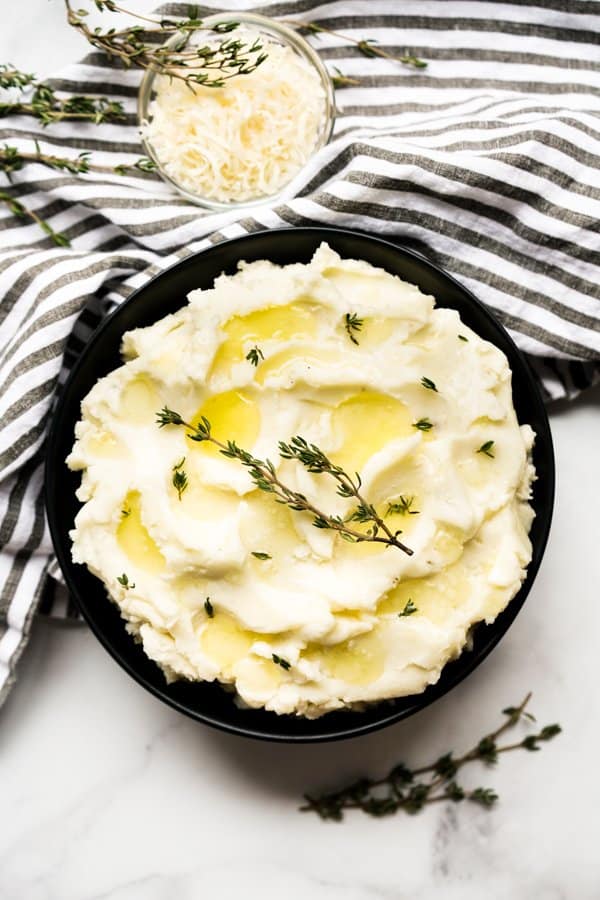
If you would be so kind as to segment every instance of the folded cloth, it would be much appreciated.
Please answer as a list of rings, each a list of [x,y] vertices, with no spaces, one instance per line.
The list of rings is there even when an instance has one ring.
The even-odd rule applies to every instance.
[[[574,395],[600,377],[600,325],[598,236],[600,139],[600,10],[589,3],[552,0],[547,4],[374,0],[347,0],[320,5],[265,1],[258,11],[283,19],[309,19],[356,41],[369,38],[391,55],[410,53],[427,60],[427,68],[417,70],[385,58],[364,58],[356,44],[325,32],[308,37],[327,65],[360,83],[336,91],[338,112],[333,139],[311,160],[296,198],[280,205],[235,213],[208,214],[189,204],[152,173],[115,174],[114,166],[135,162],[142,154],[134,115],[139,75],[95,52],[51,82],[57,91],[99,93],[124,103],[128,116],[124,124],[98,125],[64,122],[44,128],[31,118],[13,116],[3,121],[2,139],[20,150],[31,151],[34,138],[43,153],[74,156],[87,149],[102,172],[75,175],[33,163],[12,174],[11,186],[3,189],[68,238],[71,247],[57,248],[36,224],[2,206],[0,228],[0,701],[6,696],[37,605],[56,610],[56,569],[44,516],[42,490],[44,440],[56,392],[98,321],[116,304],[160,269],[217,241],[265,228],[313,224],[334,224],[384,235],[420,251],[450,272],[494,310],[534,366],[548,399]],[[174,4],[160,12],[186,15],[187,5]],[[227,9],[248,10],[251,4],[238,0]],[[201,15],[222,9],[208,4]]]

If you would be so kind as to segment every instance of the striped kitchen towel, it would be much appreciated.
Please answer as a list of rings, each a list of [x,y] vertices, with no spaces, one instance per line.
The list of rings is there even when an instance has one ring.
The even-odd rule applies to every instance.
[[[0,700],[6,696],[38,605],[55,612],[61,593],[43,510],[42,467],[45,434],[56,392],[91,332],[108,310],[157,271],[215,241],[270,227],[330,223],[386,235],[418,250],[450,272],[495,311],[533,363],[549,399],[573,395],[600,376],[600,323],[598,214],[600,210],[600,8],[595,2],[550,0],[537,6],[526,2],[353,0],[325,3],[266,1],[255,11],[285,19],[310,19],[353,39],[374,39],[390,54],[414,53],[428,61],[427,69],[412,69],[387,59],[363,57],[354,43],[324,32],[309,38],[326,63],[360,82],[337,92],[338,113],[333,140],[311,161],[297,198],[273,208],[259,208],[240,218],[233,213],[205,214],[178,196],[154,174],[116,175],[114,165],[135,162],[141,153],[135,122],[136,94],[140,76],[95,52],[53,80],[55,89],[72,93],[99,93],[124,103],[128,116],[123,124],[98,126],[62,123],[43,128],[33,119],[13,116],[2,120],[1,140],[25,152],[36,138],[43,153],[74,156],[86,149],[103,171],[78,176],[28,163],[4,189],[70,239],[70,247],[58,248],[29,220],[13,216],[5,205],[0,213]],[[185,13],[185,5],[171,4],[162,12]],[[237,0],[228,9],[251,9],[250,3]],[[221,9],[206,5],[200,15]]]

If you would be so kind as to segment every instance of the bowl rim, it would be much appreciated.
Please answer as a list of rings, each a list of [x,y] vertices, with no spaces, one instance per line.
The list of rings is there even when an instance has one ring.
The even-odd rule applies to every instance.
[[[555,457],[550,426],[539,386],[527,359],[492,311],[456,279],[419,252],[398,243],[360,231],[332,226],[290,226],[274,229],[263,229],[224,240],[193,253],[155,274],[135,290],[98,325],[71,370],[53,405],[46,443],[43,492],[46,514],[54,551],[67,586],[82,616],[96,637],[116,662],[140,685],[164,703],[191,718],[218,730],[239,736],[278,743],[312,743],[331,742],[359,737],[396,723],[424,709],[456,687],[482,663],[505,635],[525,603],[538,572],[546,549],[554,510],[555,492]],[[213,250],[226,249],[242,242],[266,236],[296,234],[300,232],[324,240],[336,236],[361,239],[416,260],[451,282],[484,317],[493,331],[508,342],[521,364],[543,425],[546,469],[545,476],[548,507],[533,557],[528,567],[526,579],[515,596],[500,614],[504,619],[502,629],[494,633],[487,642],[448,682],[442,676],[450,661],[443,667],[439,679],[421,693],[409,696],[415,701],[413,708],[386,711],[386,705],[394,701],[383,701],[366,705],[365,712],[381,707],[381,717],[334,732],[319,732],[303,735],[290,735],[276,729],[268,731],[227,722],[191,708],[166,692],[167,682],[160,688],[149,682],[111,641],[89,612],[72,575],[74,564],[60,534],[60,512],[52,497],[51,486],[55,478],[55,462],[65,463],[57,453],[61,432],[61,418],[90,350],[100,342],[114,320],[152,284]],[[498,616],[490,626],[480,622],[481,627],[494,628]],[[331,713],[311,722],[326,721]],[[457,660],[467,651],[465,646]],[[244,256],[236,255],[237,262]]]
[[[221,22],[235,21],[242,25],[249,24],[282,38],[307,61],[311,64],[319,76],[325,95],[325,106],[324,121],[317,140],[308,157],[294,177],[275,193],[251,200],[217,201],[191,191],[167,173],[151,142],[144,134],[143,126],[148,120],[148,112],[153,83],[160,74],[155,68],[145,70],[138,89],[136,106],[137,126],[141,143],[146,154],[156,164],[156,171],[164,181],[190,202],[206,210],[218,212],[262,207],[285,200],[296,181],[302,175],[310,161],[331,139],[337,112],[332,77],[320,56],[304,37],[291,27],[272,18],[255,13],[241,11],[237,13],[212,14],[203,18],[203,23],[209,25]],[[177,33],[164,42],[166,46],[177,41]]]

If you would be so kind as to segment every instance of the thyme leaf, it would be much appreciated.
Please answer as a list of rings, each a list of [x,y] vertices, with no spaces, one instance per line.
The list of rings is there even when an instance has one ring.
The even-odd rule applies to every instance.
[[[475,452],[483,454],[491,458],[496,458],[493,450],[495,444],[495,440],[488,440],[479,447]]]
[[[413,603],[412,599],[409,598],[404,607],[402,611],[398,613],[398,617],[407,617],[413,614],[418,611],[417,606]]]
[[[135,583],[130,582],[128,577],[124,572],[121,576],[117,577],[117,581],[127,590],[131,589],[135,589],[136,586]]]
[[[287,660],[281,657],[278,654],[274,653],[272,655],[272,661],[286,671],[288,671],[291,667],[291,663]]]
[[[424,432],[430,431],[433,427],[433,423],[431,423],[429,419],[425,417],[418,420],[417,422],[413,423],[413,427]]]

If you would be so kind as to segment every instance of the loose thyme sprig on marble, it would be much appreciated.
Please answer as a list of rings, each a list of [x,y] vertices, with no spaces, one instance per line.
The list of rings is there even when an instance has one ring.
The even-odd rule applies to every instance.
[[[541,750],[540,743],[550,740],[561,732],[559,724],[550,724],[514,743],[498,744],[498,738],[521,721],[534,722],[534,717],[525,710],[531,697],[529,692],[519,706],[503,709],[506,720],[499,728],[483,737],[472,749],[460,756],[455,756],[453,752],[446,753],[430,764],[412,769],[401,762],[380,779],[362,778],[337,791],[318,795],[305,795],[305,802],[299,810],[316,814],[323,820],[342,821],[346,810],[357,809],[374,817],[382,817],[401,811],[411,814],[418,812],[426,805],[442,801],[459,802],[466,799],[490,809],[499,798],[491,788],[481,787],[467,789],[458,784],[455,777],[461,768],[474,761],[480,761],[489,766],[495,764],[501,754],[520,749],[534,751]]]
[[[228,34],[238,29],[239,23],[234,21],[224,22],[207,27],[199,17],[197,7],[190,7],[188,18],[176,19],[147,17],[120,6],[112,0],[93,0],[99,12],[123,13],[145,23],[120,29],[91,28],[85,21],[88,11],[84,9],[74,9],[70,0],[65,0],[68,23],[81,33],[92,46],[121,61],[124,66],[152,70],[182,81],[192,90],[198,85],[211,88],[221,88],[232,78],[252,73],[267,59],[260,37],[250,43],[228,37],[215,44],[192,45],[189,40],[196,32],[203,31],[215,34]],[[164,46],[164,41],[175,36],[180,36],[173,46]]]
[[[357,500],[357,507],[345,518],[326,514],[308,500],[305,495],[286,486],[277,476],[274,464],[269,460],[260,460],[230,440],[223,442],[213,437],[209,420],[203,416],[195,426],[184,420],[180,414],[165,406],[157,415],[157,423],[161,428],[169,425],[182,426],[188,429],[188,439],[199,442],[209,442],[217,446],[225,457],[236,459],[247,469],[251,478],[259,489],[271,494],[276,501],[286,505],[292,510],[313,513],[313,525],[318,528],[335,530],[345,540],[353,543],[368,542],[381,543],[398,548],[410,556],[414,552],[399,540],[400,530],[392,531],[370,503],[360,494],[361,480],[357,472],[353,479],[340,467],[336,465],[315,445],[298,436],[292,438],[289,443],[279,442],[279,451],[282,459],[296,459],[312,474],[327,474],[337,482],[337,494],[342,497]],[[353,522],[371,525],[365,533],[349,526]]]

